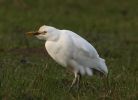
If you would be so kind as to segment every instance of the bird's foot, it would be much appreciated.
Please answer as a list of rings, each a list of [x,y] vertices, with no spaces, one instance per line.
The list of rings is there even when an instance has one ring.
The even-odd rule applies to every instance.
[[[77,91],[79,91],[80,85],[80,81],[81,75],[79,74],[77,74],[73,80],[71,85],[69,89],[70,92],[71,90],[72,89],[75,84],[77,88]]]
[[[70,86],[69,90],[70,92],[72,88],[76,83],[77,77],[75,77],[72,82],[71,86]]]

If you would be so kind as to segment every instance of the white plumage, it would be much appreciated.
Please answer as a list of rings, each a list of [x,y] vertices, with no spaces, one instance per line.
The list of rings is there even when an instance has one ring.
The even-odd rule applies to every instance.
[[[101,58],[100,58],[95,48],[87,41],[75,33],[71,31],[67,30],[60,30],[56,28],[49,26],[43,25],[45,26],[41,26],[39,30],[36,32],[29,32],[28,34],[32,33],[30,34],[36,35],[37,38],[44,40],[46,40],[45,45],[46,49],[48,53],[56,62],[65,67],[71,67],[73,72],[75,75],[75,77],[73,81],[72,86],[76,81],[77,76],[78,78],[78,74],[84,75],[86,74],[90,76],[94,75],[93,74],[93,69],[95,69],[105,74],[109,73],[108,72],[107,65],[106,67],[105,60]]]

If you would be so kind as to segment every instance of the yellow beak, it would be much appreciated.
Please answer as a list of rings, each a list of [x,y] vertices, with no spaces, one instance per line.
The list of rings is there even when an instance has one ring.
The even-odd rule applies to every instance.
[[[31,36],[33,36],[41,34],[41,33],[37,31],[35,32],[27,32],[26,35]]]

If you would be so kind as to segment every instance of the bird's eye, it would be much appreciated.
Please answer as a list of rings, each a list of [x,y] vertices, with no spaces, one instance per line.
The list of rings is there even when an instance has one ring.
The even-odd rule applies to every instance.
[[[47,31],[42,32],[45,33],[47,33]]]

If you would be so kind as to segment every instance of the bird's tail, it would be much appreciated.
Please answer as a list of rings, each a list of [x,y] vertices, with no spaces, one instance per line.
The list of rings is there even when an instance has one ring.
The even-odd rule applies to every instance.
[[[102,72],[106,75],[108,74],[108,71],[107,66],[104,59],[100,58],[100,67]]]
[[[77,68],[81,70],[79,71],[83,74],[87,73],[89,75],[93,75],[93,73],[91,69],[94,69],[99,71],[106,75],[108,74],[108,70],[106,65],[105,60],[99,57],[95,58],[90,58],[80,57],[79,61],[77,58],[78,61],[75,62],[79,62],[79,65],[85,66],[85,70],[83,67]]]
[[[106,75],[108,74],[108,70],[104,59],[100,58],[92,60],[91,61],[91,68],[95,69],[101,72]]]

